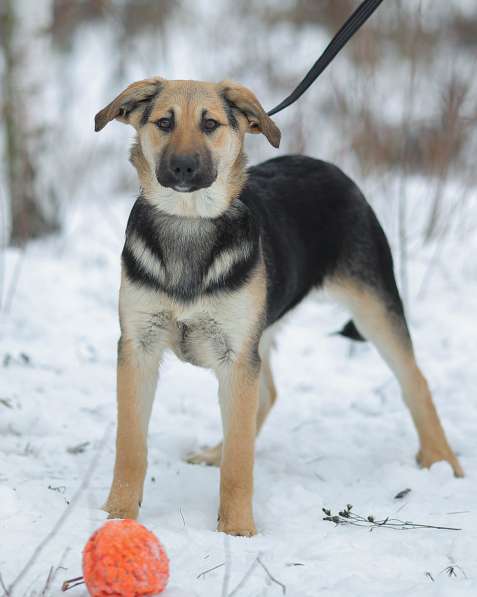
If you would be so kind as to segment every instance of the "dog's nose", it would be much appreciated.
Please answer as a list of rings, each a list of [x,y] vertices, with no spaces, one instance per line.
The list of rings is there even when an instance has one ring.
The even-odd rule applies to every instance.
[[[175,155],[171,157],[170,164],[170,169],[177,184],[180,185],[186,185],[190,183],[197,172],[199,168],[199,158],[197,154],[189,154],[187,155]]]

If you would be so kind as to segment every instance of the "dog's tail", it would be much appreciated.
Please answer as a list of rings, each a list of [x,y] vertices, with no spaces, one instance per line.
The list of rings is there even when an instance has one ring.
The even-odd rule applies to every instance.
[[[349,320],[343,327],[342,329],[332,334],[333,335],[340,335],[355,341],[362,342],[366,342],[366,340],[360,333],[352,320]]]

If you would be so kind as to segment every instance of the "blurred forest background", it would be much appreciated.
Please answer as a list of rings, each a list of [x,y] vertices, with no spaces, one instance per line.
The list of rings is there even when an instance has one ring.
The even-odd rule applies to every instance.
[[[137,186],[134,171],[125,165],[131,130],[115,124],[98,135],[93,132],[93,115],[130,82],[155,74],[171,78],[192,78],[216,81],[231,77],[251,87],[269,109],[292,90],[357,4],[358,0],[124,0],[0,0],[0,147],[0,205],[2,246],[25,246],[29,240],[60,232],[68,215],[76,206],[99,202],[108,221],[108,204],[129,193],[132,199]],[[406,294],[408,258],[434,240],[437,258],[445,239],[453,235],[462,239],[476,228],[476,187],[477,97],[475,92],[477,45],[477,3],[473,0],[392,0],[386,1],[300,102],[274,118],[283,132],[281,152],[299,152],[334,161],[358,181],[383,222],[396,254],[401,287]],[[254,137],[247,142],[251,162],[277,155],[262,139]]]

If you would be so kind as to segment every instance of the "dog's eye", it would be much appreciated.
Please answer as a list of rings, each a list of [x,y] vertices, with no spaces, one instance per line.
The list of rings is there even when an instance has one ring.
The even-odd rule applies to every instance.
[[[221,125],[215,120],[210,118],[203,120],[203,129],[208,132],[212,131],[219,127]]]
[[[172,119],[170,118],[160,118],[156,123],[157,127],[163,130],[168,131],[172,129]]]

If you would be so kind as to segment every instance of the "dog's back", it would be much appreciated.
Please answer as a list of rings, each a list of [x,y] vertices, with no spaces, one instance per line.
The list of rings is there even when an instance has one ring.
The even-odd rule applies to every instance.
[[[356,184],[333,164],[306,156],[292,155],[272,159],[249,169],[247,182],[240,198],[260,224],[268,277],[268,323],[273,323],[294,306],[313,288],[318,288],[337,277],[354,279],[386,295],[388,303],[402,315],[402,306],[392,272],[392,256],[384,233],[374,213]]]

